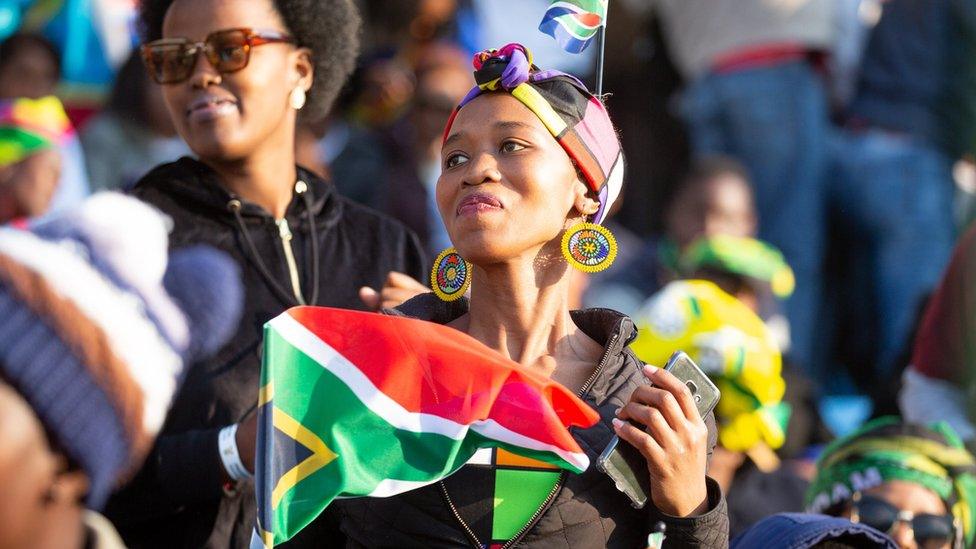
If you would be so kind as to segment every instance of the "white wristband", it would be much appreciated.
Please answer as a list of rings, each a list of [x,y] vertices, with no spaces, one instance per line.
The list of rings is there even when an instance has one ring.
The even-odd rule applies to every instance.
[[[242,463],[236,441],[237,423],[224,428],[219,432],[218,441],[218,446],[221,460],[224,467],[231,479],[235,481],[245,480],[253,476]]]

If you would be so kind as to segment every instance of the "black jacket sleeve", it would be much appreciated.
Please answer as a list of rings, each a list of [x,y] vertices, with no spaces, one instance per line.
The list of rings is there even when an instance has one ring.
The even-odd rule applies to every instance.
[[[223,465],[220,458],[218,446],[219,429],[199,430],[163,436],[158,441],[152,457],[155,461],[155,480],[159,485],[162,493],[174,502],[187,503],[220,498],[223,492],[221,481],[223,473]]]
[[[105,514],[124,532],[131,528],[137,529],[161,517],[176,513],[186,506],[207,501],[218,501],[227,490],[221,483],[223,466],[220,459],[217,444],[219,429],[208,429],[162,436],[157,441],[141,470],[125,487],[112,496]]]
[[[708,509],[704,514],[690,517],[676,517],[668,515],[655,508],[651,502],[649,512],[650,522],[652,526],[659,522],[663,522],[666,526],[664,548],[668,549],[687,548],[727,548],[729,543],[729,522],[727,506],[720,487],[712,478],[706,477]]]

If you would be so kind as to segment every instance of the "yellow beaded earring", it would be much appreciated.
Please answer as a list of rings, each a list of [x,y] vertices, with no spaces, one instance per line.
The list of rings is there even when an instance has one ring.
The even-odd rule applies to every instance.
[[[589,273],[597,272],[607,269],[613,262],[617,254],[617,243],[610,230],[603,226],[588,222],[580,222],[564,232],[561,246],[562,254],[569,264],[578,270]]]
[[[470,285],[471,273],[471,265],[467,262],[456,252],[455,248],[451,247],[440,253],[435,259],[430,278],[431,287],[436,295],[444,301],[453,301],[458,299],[466,293]]]

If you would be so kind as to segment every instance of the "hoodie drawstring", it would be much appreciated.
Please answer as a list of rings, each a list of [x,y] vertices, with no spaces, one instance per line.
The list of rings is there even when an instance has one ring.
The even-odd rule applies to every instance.
[[[301,305],[296,296],[284,289],[272,275],[263,260],[248,231],[240,212],[242,205],[241,201],[235,197],[227,202],[226,208],[233,214],[246,245],[245,251],[249,253],[255,265],[267,284],[277,295],[282,300],[293,305]],[[311,298],[307,304],[312,305],[317,304],[319,293],[319,246],[316,232],[315,217],[312,210],[313,200],[307,185],[304,181],[299,180],[295,187],[296,192],[303,197],[305,204],[305,211],[310,233],[311,261]]]

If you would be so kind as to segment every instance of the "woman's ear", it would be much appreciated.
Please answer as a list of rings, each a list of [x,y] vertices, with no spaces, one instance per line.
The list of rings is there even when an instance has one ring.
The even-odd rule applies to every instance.
[[[307,92],[311,87],[313,82],[314,72],[314,64],[312,60],[312,51],[308,48],[297,48],[294,54],[294,62],[296,71],[298,75],[298,81],[296,85],[301,85]]]
[[[600,205],[597,193],[590,190],[588,186],[581,180],[577,180],[574,185],[575,193],[574,206],[576,210],[586,217],[593,215],[599,210]]]

